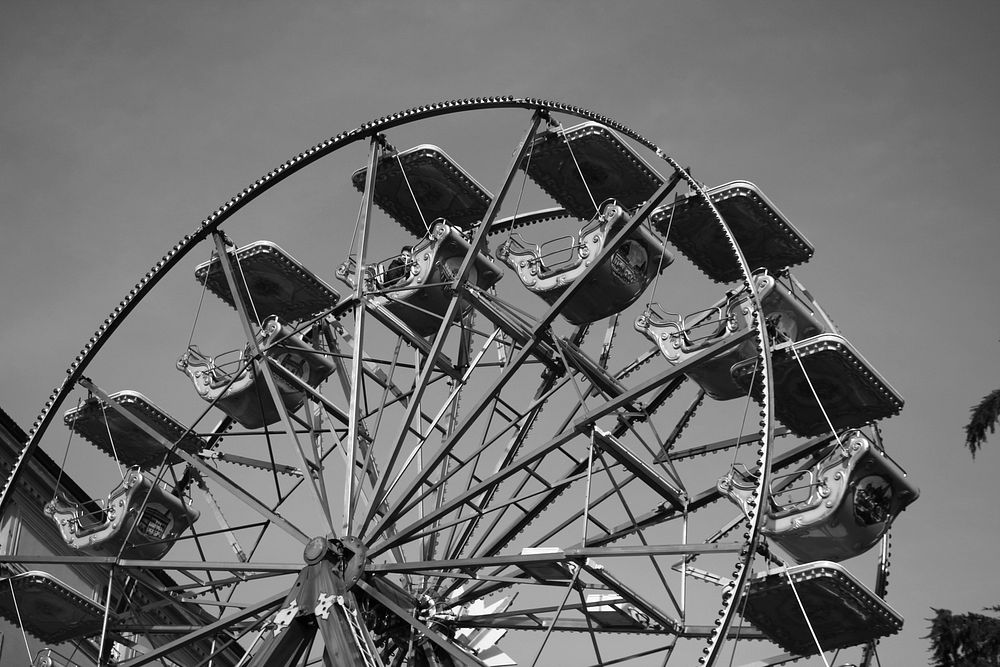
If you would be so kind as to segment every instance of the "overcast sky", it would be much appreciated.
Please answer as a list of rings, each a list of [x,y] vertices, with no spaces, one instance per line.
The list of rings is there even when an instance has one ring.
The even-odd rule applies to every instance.
[[[884,427],[889,448],[923,491],[896,527],[890,601],[907,618],[904,632],[881,647],[882,665],[922,664],[927,659],[925,634],[931,606],[973,611],[1000,601],[995,567],[1000,528],[995,479],[1000,471],[1000,434],[974,462],[964,450],[962,428],[971,404],[1000,384],[1000,318],[996,184],[1000,179],[997,66],[1000,61],[1000,4],[989,2],[493,2],[36,2],[5,0],[0,25],[0,333],[0,405],[27,429],[70,361],[103,318],[157,258],[221,203],[289,156],[374,117],[430,101],[507,93],[560,100],[615,117],[654,140],[709,185],[742,178],[757,182],[816,247],[815,260],[798,272],[850,339],[907,400],[906,409]]]

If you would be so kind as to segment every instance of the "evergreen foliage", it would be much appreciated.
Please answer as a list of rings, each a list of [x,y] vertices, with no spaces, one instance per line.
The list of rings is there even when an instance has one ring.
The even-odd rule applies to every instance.
[[[1000,666],[1000,619],[977,613],[954,614],[948,609],[933,609],[936,615],[932,620],[929,637],[932,643],[932,658],[934,667],[993,667]]]
[[[975,613],[953,614],[949,609],[931,609],[935,612],[928,637],[932,642],[933,666],[938,667],[1000,667],[1000,618]],[[966,445],[973,457],[981,449],[989,434],[994,434],[1000,419],[1000,388],[987,395],[976,405],[972,407],[970,420],[966,427]],[[1000,607],[990,607],[987,611],[1000,611]]]
[[[966,445],[969,449],[973,457],[986,441],[987,437],[987,430],[991,434],[995,433],[1000,414],[1000,389],[996,389],[983,398],[979,404],[971,408],[971,418],[966,427]]]

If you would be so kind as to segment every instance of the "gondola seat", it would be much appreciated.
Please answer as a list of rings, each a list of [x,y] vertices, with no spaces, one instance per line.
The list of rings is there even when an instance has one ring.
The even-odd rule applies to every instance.
[[[636,319],[635,328],[658,346],[665,359],[672,365],[681,364],[708,347],[744,335],[750,330],[752,308],[749,297],[745,291],[729,295],[726,299],[709,309],[684,317],[666,318],[650,307]],[[754,356],[754,343],[750,339],[725,349],[721,354],[704,359],[691,368],[685,375],[693,380],[713,399],[723,401],[746,395],[747,390],[733,380],[730,370],[735,363]]]
[[[177,368],[189,376],[201,398],[214,404],[246,428],[253,429],[279,422],[281,416],[272,398],[258,361],[249,359],[249,346],[245,349],[234,371],[227,370],[219,361],[201,353],[193,344],[177,363]],[[301,335],[275,317],[270,317],[262,325],[256,339],[265,355],[314,389],[335,371],[335,365],[331,357],[318,350]],[[305,400],[306,392],[298,385],[275,373],[275,380],[285,409],[291,412],[299,409]]]
[[[377,307],[385,308],[420,337],[431,336],[439,330],[442,319],[454,295],[451,284],[457,276],[462,263],[472,248],[469,235],[443,220],[436,220],[427,236],[411,248],[406,248],[403,253],[366,267],[366,291],[372,294],[371,301]],[[467,283],[483,291],[498,283],[503,274],[496,263],[484,253],[479,253],[474,260]],[[469,312],[471,305],[464,303],[455,312],[456,321]],[[338,273],[345,279],[349,278],[349,267],[345,263]]]
[[[68,663],[61,661],[62,656],[55,655],[49,647],[44,649],[40,650],[32,661],[30,667],[69,667]]]
[[[751,327],[753,306],[748,290],[730,291],[724,299],[707,309],[685,317],[664,318],[651,309],[636,319],[636,329],[658,345],[668,362],[676,366],[707,347],[745,334]],[[779,280],[762,270],[753,275],[753,286],[760,300],[767,332],[772,346],[834,331],[834,325],[806,291],[791,277]],[[748,384],[733,377],[732,370],[739,363],[743,373],[755,376],[756,359],[754,342],[748,340],[698,364],[686,375],[699,384],[709,396],[717,400],[727,400],[747,395]]]
[[[821,560],[838,562],[864,553],[876,545],[902,511],[919,497],[919,490],[900,467],[861,431],[849,431],[840,437],[844,447],[834,446],[830,453],[804,473],[805,494],[798,500],[791,499],[791,494],[773,496],[765,512],[763,532],[799,563]],[[746,478],[723,479],[719,488],[737,504],[745,504],[753,487]]]
[[[660,272],[672,263],[673,257],[653,234],[642,226],[633,231],[602,265],[591,271],[584,285],[564,304],[561,315],[574,325],[587,324],[620,312],[636,301]],[[515,271],[524,286],[551,305],[586,271],[623,226],[629,222],[629,214],[615,202],[606,202],[600,213],[581,229],[578,236],[572,237],[569,249],[563,250],[567,257],[558,263],[548,262],[541,246],[531,247],[513,236],[498,249],[497,257]]]
[[[43,510],[56,524],[67,545],[92,555],[109,556],[151,560],[162,558],[173,545],[173,541],[198,519],[199,513],[187,507],[184,502],[155,483],[150,473],[143,473],[138,467],[129,469],[123,481],[104,499],[102,511],[97,513],[60,495],[46,504]]]

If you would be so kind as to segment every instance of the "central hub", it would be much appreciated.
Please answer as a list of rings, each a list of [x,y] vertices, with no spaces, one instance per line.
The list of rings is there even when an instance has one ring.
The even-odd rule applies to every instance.
[[[308,542],[304,550],[303,556],[306,563],[311,565],[319,562],[326,557],[330,550],[329,540],[324,537],[315,537]]]
[[[342,538],[328,537],[313,537],[305,546],[303,556],[305,562],[309,567],[325,561],[332,563],[349,589],[361,578],[367,563],[367,546],[358,538],[354,536],[346,536]]]

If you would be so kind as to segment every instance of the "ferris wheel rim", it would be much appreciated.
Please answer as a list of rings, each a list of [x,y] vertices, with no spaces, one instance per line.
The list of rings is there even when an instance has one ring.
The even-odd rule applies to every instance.
[[[702,187],[656,146],[620,123],[580,108],[534,98],[499,97],[451,101],[418,107],[367,122],[350,131],[337,135],[290,159],[233,197],[202,222],[196,231],[183,237],[136,285],[112,312],[72,363],[62,384],[54,391],[33,425],[29,437],[8,477],[0,501],[0,510],[9,499],[11,489],[16,482],[24,461],[30,458],[51,421],[54,407],[63,403],[68,394],[84,375],[85,370],[119,325],[152,290],[162,276],[169,272],[189,251],[216,231],[237,212],[275,185],[322,158],[353,143],[374,137],[383,131],[434,117],[487,109],[520,108],[543,112],[556,112],[602,123],[647,147],[674,167],[709,206],[730,242],[740,264],[745,283],[749,286],[751,273],[730,230]],[[736,613],[735,603],[747,581],[743,575],[735,586],[710,641],[712,652],[707,661],[711,664]],[[765,397],[763,422],[762,473],[758,489],[766,489],[766,475],[770,468],[769,444],[773,438],[773,422],[769,400]],[[769,391],[769,343],[760,324],[760,302],[756,300],[757,322],[755,326],[758,356],[762,363],[763,386]],[[752,515],[751,542],[740,556],[747,563],[752,559],[760,529],[760,512]],[[743,567],[744,576],[749,568]]]

